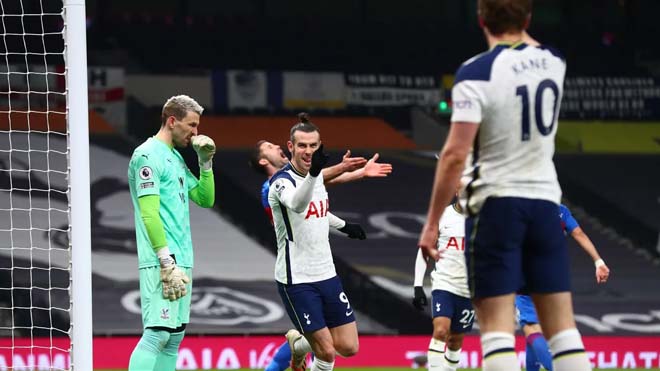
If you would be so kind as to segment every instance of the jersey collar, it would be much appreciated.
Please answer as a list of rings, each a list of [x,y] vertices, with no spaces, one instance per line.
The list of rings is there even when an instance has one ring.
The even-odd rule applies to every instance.
[[[156,136],[151,137],[157,142],[165,146],[170,150],[174,149],[173,148],[173,145],[171,146],[166,143],[160,139]]]
[[[522,40],[515,42],[511,42],[503,41],[496,43],[492,50],[497,49],[509,49],[520,50],[525,49],[528,45],[523,41]]]
[[[293,172],[297,175],[303,178],[307,177],[304,175],[294,166],[292,162],[289,162],[289,164]]]

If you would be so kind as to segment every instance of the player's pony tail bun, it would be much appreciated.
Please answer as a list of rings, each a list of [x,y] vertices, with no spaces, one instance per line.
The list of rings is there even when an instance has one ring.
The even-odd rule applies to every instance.
[[[310,121],[309,115],[306,112],[302,112],[297,115],[299,120],[299,122],[304,123],[309,123]]]

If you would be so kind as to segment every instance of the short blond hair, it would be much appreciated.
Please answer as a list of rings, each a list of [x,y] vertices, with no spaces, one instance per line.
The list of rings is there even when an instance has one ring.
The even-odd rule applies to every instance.
[[[161,115],[161,126],[165,124],[168,117],[173,116],[178,120],[182,120],[186,116],[188,112],[194,112],[201,116],[204,109],[199,103],[192,98],[186,95],[177,95],[169,98],[164,104]]]

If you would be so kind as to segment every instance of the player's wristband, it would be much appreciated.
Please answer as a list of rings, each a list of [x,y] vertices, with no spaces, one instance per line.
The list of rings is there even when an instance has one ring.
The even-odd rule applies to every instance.
[[[603,259],[599,259],[594,262],[595,267],[598,268],[602,266],[605,266],[605,263]]]
[[[169,249],[168,246],[164,246],[156,251],[161,267],[170,265],[174,263],[174,259],[172,257]]]
[[[204,162],[198,159],[200,169],[205,171],[212,170],[212,159],[209,160]]]

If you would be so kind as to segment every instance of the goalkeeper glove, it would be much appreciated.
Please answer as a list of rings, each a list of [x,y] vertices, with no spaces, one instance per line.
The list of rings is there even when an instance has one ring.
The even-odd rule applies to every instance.
[[[203,135],[197,135],[192,138],[192,144],[193,148],[197,154],[199,163],[201,169],[206,170],[210,170],[212,167],[212,159],[216,151],[216,146],[214,142],[210,137]]]
[[[348,235],[349,238],[362,240],[366,239],[366,234],[362,228],[359,224],[351,223],[347,222],[344,227],[337,229],[340,231]]]
[[[163,297],[172,301],[179,299],[187,294],[186,285],[190,280],[183,270],[179,268],[170,253],[168,246],[158,249],[157,253],[160,264],[160,274],[163,290]]]
[[[323,152],[323,144],[321,144],[317,150],[312,154],[311,165],[309,172],[312,177],[317,177],[323,168],[326,164],[329,156]]]
[[[416,309],[422,311],[427,304],[427,298],[423,289],[423,287],[419,286],[415,286],[414,289],[414,296],[412,302],[412,303]]]

